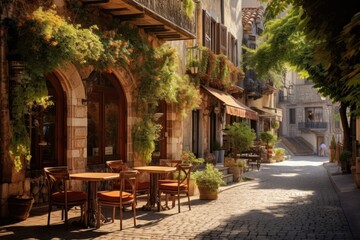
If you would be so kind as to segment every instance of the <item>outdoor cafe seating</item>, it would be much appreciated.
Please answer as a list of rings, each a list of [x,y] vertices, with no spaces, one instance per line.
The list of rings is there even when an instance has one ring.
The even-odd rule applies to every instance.
[[[125,163],[121,160],[108,160],[110,161],[106,161],[106,164],[111,171],[111,172],[118,173],[121,171],[128,170],[128,167],[126,163]],[[139,195],[146,194],[148,200],[150,191],[149,192],[150,185],[149,181],[142,181],[138,180],[136,183],[136,194]],[[119,180],[115,180],[114,182],[113,180],[113,187],[114,189],[118,189],[120,188],[120,184]],[[131,191],[131,186],[129,186],[128,182],[125,182],[125,190],[127,191]]]
[[[172,195],[177,197],[178,203],[178,211],[180,214],[180,200],[181,194],[185,194],[188,198],[188,202],[189,210],[191,210],[191,204],[189,192],[190,176],[192,169],[192,165],[184,164],[178,164],[176,167],[175,177],[176,175],[176,181],[168,181],[164,180],[164,181],[158,183],[158,193],[159,203],[161,206],[161,194],[164,193],[167,195]]]
[[[98,216],[97,217],[97,226],[100,226],[100,220],[102,217],[102,209],[101,211],[102,206],[108,206],[112,207],[112,224],[114,221],[116,208],[119,207],[120,209],[120,230],[122,230],[122,226],[123,214],[124,207],[129,205],[132,207],[133,217],[134,226],[136,226],[136,187],[137,179],[139,172],[135,170],[123,170],[125,171],[120,171],[119,176],[119,181],[120,185],[118,190],[103,191],[97,193],[97,208],[98,206],[97,212]],[[126,191],[126,186],[126,182],[132,189]]]
[[[62,218],[65,222],[66,228],[68,228],[68,210],[73,207],[77,206],[81,206],[81,218],[86,222],[87,217],[86,213],[87,205],[87,193],[80,191],[73,191],[68,189],[69,175],[68,170],[66,166],[63,167],[49,167],[43,168],[47,179],[49,199],[48,214],[48,218],[47,225],[50,226],[50,219],[53,206],[61,207],[62,211]]]

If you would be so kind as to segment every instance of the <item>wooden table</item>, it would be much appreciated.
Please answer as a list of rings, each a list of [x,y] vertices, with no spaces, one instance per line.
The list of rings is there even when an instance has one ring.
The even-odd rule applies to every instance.
[[[260,168],[261,163],[261,159],[260,155],[254,154],[241,154],[240,157],[242,158],[246,158],[247,160],[247,164],[251,166],[253,171],[254,165],[256,165],[258,171]]]
[[[94,227],[98,228],[101,227],[97,225],[96,216],[97,218],[97,206],[96,202],[97,194],[97,182],[101,181],[112,180],[119,178],[119,173],[94,172],[83,172],[81,173],[76,173],[70,174],[70,179],[73,180],[78,180],[87,181],[88,183],[88,207],[87,211],[88,217],[88,222],[87,220],[88,226],[85,227]]]
[[[157,204],[157,210],[160,211],[160,200],[157,195],[158,190],[158,179],[160,174],[162,174],[176,171],[177,167],[159,166],[144,166],[140,167],[135,167],[132,169],[137,170],[140,172],[146,172],[150,174],[150,196],[149,200],[145,206],[143,208],[146,210],[150,210],[154,209],[156,204]]]

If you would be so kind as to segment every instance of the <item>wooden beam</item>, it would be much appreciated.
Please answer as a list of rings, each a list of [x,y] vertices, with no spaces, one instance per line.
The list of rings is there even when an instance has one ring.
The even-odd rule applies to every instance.
[[[97,4],[107,3],[111,0],[81,0],[84,5]]]
[[[128,20],[132,20],[142,18],[146,17],[145,16],[145,14],[144,13],[140,13],[138,14],[134,14],[118,15],[113,15],[114,17],[115,18],[123,21]]]
[[[101,10],[107,13],[109,13],[119,11],[125,11],[130,9],[126,8],[110,8],[106,9],[104,8]]]

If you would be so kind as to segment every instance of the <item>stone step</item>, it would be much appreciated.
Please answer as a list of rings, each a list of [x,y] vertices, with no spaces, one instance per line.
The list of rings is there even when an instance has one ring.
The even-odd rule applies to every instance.
[[[218,169],[221,173],[222,171],[223,176],[222,179],[224,180],[225,184],[226,185],[233,182],[233,174],[229,174],[228,171],[228,167],[218,166],[215,167]]]
[[[233,182],[233,174],[223,174],[222,180],[223,179],[225,183],[225,185],[226,185]]]

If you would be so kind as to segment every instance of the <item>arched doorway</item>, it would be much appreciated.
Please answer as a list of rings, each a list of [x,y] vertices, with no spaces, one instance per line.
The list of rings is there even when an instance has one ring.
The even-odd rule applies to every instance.
[[[45,167],[66,165],[66,157],[65,144],[66,134],[65,127],[66,111],[64,102],[65,100],[64,92],[57,77],[53,74],[49,74],[47,77],[46,83],[48,91],[48,95],[53,104],[44,109],[38,106],[32,109],[32,114],[27,117],[28,123],[28,130],[31,137],[31,153],[32,157],[31,162],[31,170],[39,170]]]
[[[87,150],[87,155],[88,165],[102,164],[109,160],[122,160],[127,163],[126,154],[126,107],[127,105],[123,89],[122,88],[113,74],[105,73],[95,71],[90,74],[89,78],[85,80],[85,86],[87,95],[88,119]]]

